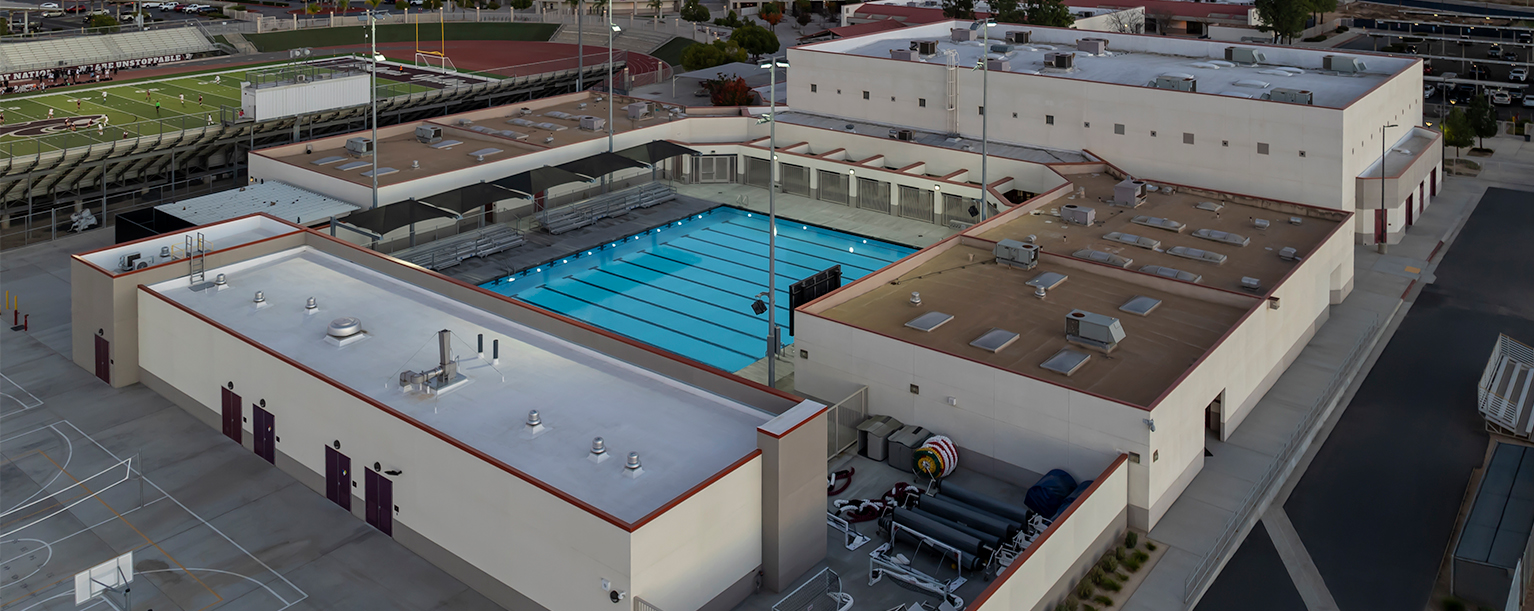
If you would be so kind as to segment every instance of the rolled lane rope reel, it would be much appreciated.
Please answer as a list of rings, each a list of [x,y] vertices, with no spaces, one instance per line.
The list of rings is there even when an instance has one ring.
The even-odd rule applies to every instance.
[[[957,449],[949,437],[939,435],[932,437],[913,453],[914,460],[917,473],[936,479],[948,476],[956,469],[958,460]]]
[[[837,471],[830,475],[828,481],[828,496],[835,496],[845,491],[850,485],[850,481],[855,472],[853,468]]]

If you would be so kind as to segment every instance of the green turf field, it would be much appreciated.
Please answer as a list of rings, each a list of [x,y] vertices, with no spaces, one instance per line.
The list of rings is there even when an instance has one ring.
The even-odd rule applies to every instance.
[[[220,108],[227,108],[229,113],[237,113],[240,105],[240,85],[249,67],[239,69],[133,82],[74,87],[55,93],[28,94],[0,98],[0,111],[5,119],[0,131],[4,134],[7,126],[47,119],[52,109],[54,119],[83,116],[90,117],[105,115],[105,124],[98,122],[41,136],[0,135],[0,158],[76,147],[122,138],[125,131],[132,137],[199,127],[224,118]],[[431,90],[420,85],[387,82],[379,80],[378,93],[380,98]]]
[[[677,37],[672,39],[654,51],[651,55],[673,66],[680,66],[682,54],[688,47],[698,43],[686,38]]]

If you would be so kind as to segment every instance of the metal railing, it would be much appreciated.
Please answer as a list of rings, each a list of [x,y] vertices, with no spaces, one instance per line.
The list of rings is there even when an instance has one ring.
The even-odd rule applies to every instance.
[[[1241,502],[1239,509],[1227,522],[1218,538],[1185,582],[1184,601],[1189,602],[1204,588],[1222,562],[1239,540],[1239,535],[1249,521],[1253,521],[1259,508],[1271,500],[1270,496],[1291,470],[1294,462],[1316,432],[1316,425],[1329,412],[1328,405],[1339,400],[1341,392],[1362,365],[1362,359],[1373,344],[1382,322],[1379,316],[1375,315],[1365,331],[1360,335],[1303,419],[1299,422],[1262,477]]]
[[[838,575],[828,567],[821,570],[782,599],[772,607],[772,611],[811,611],[819,609],[824,610],[847,611],[852,605],[854,599],[843,591],[841,581]]]
[[[1534,349],[1506,335],[1499,334],[1499,338],[1480,380],[1478,384],[1478,409],[1485,419],[1508,430],[1514,429],[1519,416],[1517,403],[1502,396],[1493,387],[1497,373],[1502,368],[1501,363],[1504,357],[1514,362],[1534,367]]]
[[[661,609],[641,598],[634,597],[634,606],[633,604],[634,611],[661,611]]]
[[[867,418],[868,386],[863,386],[842,400],[829,408],[827,415],[828,447],[828,460],[833,459],[841,453],[856,444],[858,435],[857,427]]]

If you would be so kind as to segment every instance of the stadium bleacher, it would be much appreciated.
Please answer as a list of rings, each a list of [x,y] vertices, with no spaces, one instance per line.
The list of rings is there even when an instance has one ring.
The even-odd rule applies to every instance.
[[[0,57],[0,73],[7,73],[137,60],[180,54],[191,54],[215,51],[215,45],[196,28],[176,28],[171,29],[90,36],[83,36],[4,44]]]

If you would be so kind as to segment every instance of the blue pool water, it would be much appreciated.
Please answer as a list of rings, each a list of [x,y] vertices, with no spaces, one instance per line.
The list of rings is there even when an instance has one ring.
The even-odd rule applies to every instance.
[[[534,269],[486,283],[483,287],[581,320],[728,371],[740,370],[766,355],[766,314],[755,315],[750,308],[755,296],[765,290],[768,233],[766,216],[729,207],[719,207]],[[787,290],[791,284],[834,265],[841,265],[844,284],[911,254],[915,249],[778,219],[776,283],[778,309],[775,316],[785,343],[793,341],[788,335],[789,315]]]

